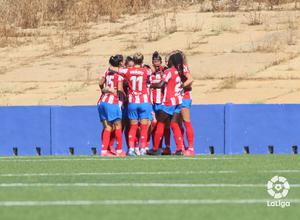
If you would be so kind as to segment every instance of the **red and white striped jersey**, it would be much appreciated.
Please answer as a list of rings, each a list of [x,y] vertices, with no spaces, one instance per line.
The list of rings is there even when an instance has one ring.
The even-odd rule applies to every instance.
[[[183,93],[183,99],[192,99],[192,88],[186,88],[188,89],[184,89],[183,91],[184,95]],[[188,74],[190,74],[190,72],[187,66],[184,65],[183,74],[185,76]],[[182,79],[183,84],[186,80],[186,78],[186,77],[184,77],[185,79]]]
[[[118,84],[119,82],[123,82],[123,77],[117,73],[110,70],[108,70],[104,73],[103,77],[105,81],[104,87],[109,87],[109,88],[117,90],[118,88]],[[98,102],[98,104],[101,102],[106,102],[112,104],[120,104],[119,101],[118,94],[109,93],[105,93],[103,94],[102,94]]]
[[[151,92],[151,99],[152,103],[161,104],[163,100],[164,94],[164,88],[152,88],[150,92]],[[163,65],[158,71],[152,72],[151,79],[152,82],[159,81],[163,80],[162,79],[162,76],[164,69]]]
[[[171,67],[164,72],[162,80],[166,83],[164,94],[163,103],[163,105],[171,106],[178,105],[182,103],[182,96],[181,79],[179,74],[175,67]]]
[[[150,70],[146,68],[138,67],[128,68],[125,74],[123,74],[125,80],[127,81],[128,85],[128,99],[129,103],[147,103],[150,101],[149,96],[149,91],[148,84],[150,81],[151,70]]]

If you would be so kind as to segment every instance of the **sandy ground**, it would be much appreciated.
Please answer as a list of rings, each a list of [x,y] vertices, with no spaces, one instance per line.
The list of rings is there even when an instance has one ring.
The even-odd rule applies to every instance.
[[[99,78],[108,66],[108,56],[118,53],[129,55],[140,50],[145,56],[148,64],[152,53],[157,50],[165,55],[174,49],[181,49],[187,54],[189,66],[195,81],[193,88],[193,102],[199,104],[222,103],[300,103],[300,37],[298,29],[300,24],[300,11],[287,10],[283,11],[261,11],[261,25],[249,25],[251,12],[236,12],[208,13],[199,12],[197,5],[189,8],[176,11],[163,11],[154,15],[150,13],[122,17],[117,23],[110,23],[105,20],[90,25],[88,32],[88,41],[72,47],[56,46],[63,45],[64,37],[44,29],[40,31],[47,33],[22,45],[0,48],[0,105],[92,105],[96,103],[100,94],[97,84]]]

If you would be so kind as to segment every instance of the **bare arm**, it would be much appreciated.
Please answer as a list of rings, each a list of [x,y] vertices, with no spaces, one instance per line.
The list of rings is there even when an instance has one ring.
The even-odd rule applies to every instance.
[[[183,83],[182,87],[185,88],[186,87],[190,87],[192,85],[193,81],[193,79],[190,73],[187,73],[186,76],[187,80]]]
[[[160,83],[155,83],[151,84],[150,88],[156,88],[154,89],[161,88],[165,85],[165,82],[163,81],[158,82]]]
[[[104,77],[100,79],[99,84],[99,88],[102,90],[104,87],[105,82],[105,78]]]

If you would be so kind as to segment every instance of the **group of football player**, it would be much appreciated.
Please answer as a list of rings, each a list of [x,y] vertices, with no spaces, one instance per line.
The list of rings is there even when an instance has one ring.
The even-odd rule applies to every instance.
[[[144,64],[144,57],[140,52],[125,58],[121,55],[111,56],[109,60],[109,67],[100,80],[101,97],[98,102],[98,108],[100,119],[103,125],[101,156],[127,156],[162,155],[171,155],[170,141],[171,131],[172,130],[176,145],[176,151],[172,153],[175,155],[186,155],[190,156],[194,155],[194,133],[190,117],[190,110],[192,102],[191,91],[191,87],[193,80],[188,68],[185,55],[182,51],[176,50],[167,55],[164,64],[162,58],[158,52],[154,52],[152,56],[152,64],[148,65]],[[127,146],[127,152],[123,151],[123,133],[124,133]],[[187,138],[187,144],[185,144],[184,138],[185,134]],[[153,146],[150,150],[150,144],[152,138]],[[116,141],[116,149],[113,148]]]

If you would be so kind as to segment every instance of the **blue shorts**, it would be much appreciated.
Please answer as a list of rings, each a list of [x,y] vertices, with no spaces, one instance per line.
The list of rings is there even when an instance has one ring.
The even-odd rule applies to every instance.
[[[178,113],[180,113],[182,108],[182,104],[178,105],[170,106],[163,105],[161,106],[161,110],[170,115],[174,115],[176,113],[180,114]]]
[[[190,109],[192,104],[192,99],[183,99],[182,102],[182,108],[186,108]]]
[[[154,103],[152,107],[153,107],[153,111],[156,113],[161,110],[162,104],[160,104]]]
[[[128,106],[128,118],[131,120],[136,120],[147,119],[151,120],[152,116],[151,114],[152,110],[152,107],[150,103],[129,103]]]
[[[121,108],[122,112],[122,117],[124,118],[128,118],[128,107],[126,106],[127,107],[124,106]]]
[[[122,118],[122,114],[121,109],[119,105],[120,104],[112,104],[104,102],[102,102],[98,105],[98,109],[100,120],[103,121],[113,122],[117,120],[121,120]]]

